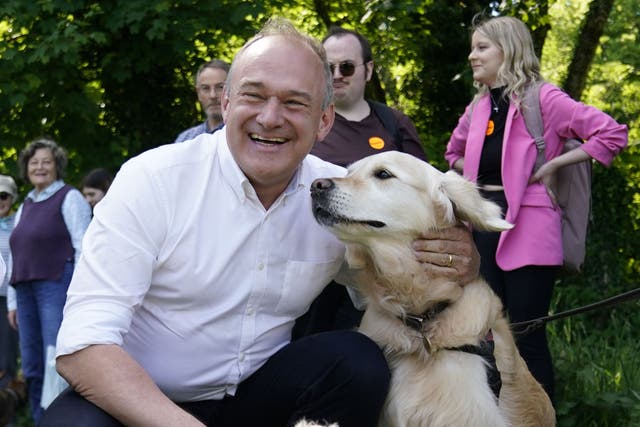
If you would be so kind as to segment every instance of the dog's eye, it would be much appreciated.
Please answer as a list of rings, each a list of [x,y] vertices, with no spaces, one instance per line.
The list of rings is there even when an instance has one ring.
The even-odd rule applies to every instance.
[[[395,176],[388,171],[384,169],[382,169],[377,171],[374,174],[375,177],[381,179],[388,179],[393,177]]]

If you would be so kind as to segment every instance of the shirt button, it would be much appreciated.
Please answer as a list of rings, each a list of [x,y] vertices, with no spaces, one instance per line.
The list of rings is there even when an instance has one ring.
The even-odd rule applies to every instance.
[[[255,311],[253,307],[251,306],[250,305],[247,309],[247,315],[251,316],[254,315]]]
[[[240,354],[239,352],[238,359],[240,362],[244,361],[245,357],[245,355],[242,351]]]
[[[260,271],[264,269],[264,263],[260,262],[258,265],[258,270],[260,270]]]

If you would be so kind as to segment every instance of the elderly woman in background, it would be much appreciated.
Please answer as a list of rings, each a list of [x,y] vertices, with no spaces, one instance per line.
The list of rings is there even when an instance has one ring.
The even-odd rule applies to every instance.
[[[68,285],[81,252],[81,240],[91,218],[91,208],[79,191],[62,181],[67,163],[67,153],[52,140],[42,138],[32,142],[19,155],[19,165],[22,178],[34,186],[16,212],[15,226],[10,238],[10,244],[13,263],[11,282],[16,291],[18,328],[23,373],[27,382],[30,406],[35,425],[39,423],[43,410],[41,399],[48,353],[55,349],[57,333],[61,323]]]
[[[10,317],[7,309],[15,303],[8,304],[9,282],[11,261],[10,259],[9,238],[13,229],[14,221],[14,216],[11,209],[17,198],[17,187],[12,177],[5,175],[0,175],[0,258],[7,267],[7,272],[0,275],[0,388],[4,387],[15,377],[18,352],[18,337],[15,328],[15,316]]]
[[[87,173],[80,183],[80,189],[86,200],[90,205],[92,209],[105,195],[113,180],[113,175],[107,170],[103,168],[96,168]]]

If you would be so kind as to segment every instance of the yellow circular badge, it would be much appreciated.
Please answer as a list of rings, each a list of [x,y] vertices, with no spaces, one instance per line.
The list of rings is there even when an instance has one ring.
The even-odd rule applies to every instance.
[[[373,148],[377,150],[384,148],[384,141],[382,138],[373,136],[369,140],[369,145]]]
[[[492,134],[493,134],[495,126],[494,122],[493,120],[489,120],[488,125],[486,131],[486,135],[488,136]]]

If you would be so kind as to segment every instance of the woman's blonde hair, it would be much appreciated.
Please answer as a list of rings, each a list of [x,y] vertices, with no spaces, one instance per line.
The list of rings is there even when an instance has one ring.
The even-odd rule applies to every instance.
[[[540,64],[535,52],[531,33],[523,22],[517,18],[504,16],[488,18],[483,15],[476,15],[472,22],[472,34],[478,32],[487,38],[499,48],[503,54],[503,62],[497,71],[496,82],[505,86],[504,96],[513,101],[518,109],[526,88],[531,85],[542,81],[540,70]],[[475,101],[484,95],[490,88],[476,81],[474,85],[478,90]]]

